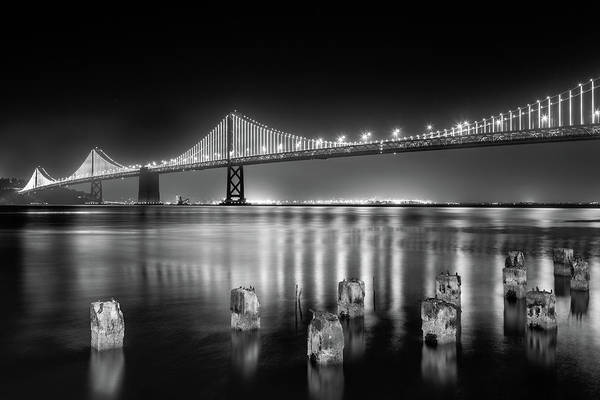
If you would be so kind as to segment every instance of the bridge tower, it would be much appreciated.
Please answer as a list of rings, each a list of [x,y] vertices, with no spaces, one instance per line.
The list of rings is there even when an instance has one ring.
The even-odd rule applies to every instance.
[[[231,160],[231,156],[233,153],[234,122],[232,112],[227,117],[227,133],[226,137],[227,153],[227,177],[226,198],[222,204],[225,205],[247,205],[244,193],[244,174],[243,165],[232,165]]]
[[[102,181],[99,179],[93,179],[91,182],[91,197],[94,202],[98,203],[102,203],[103,201]]]
[[[151,171],[146,167],[141,167],[139,173],[139,183],[138,200],[138,204],[156,204],[160,203],[159,178],[159,173]]]
[[[93,178],[91,182],[91,190],[90,192],[92,200],[96,203],[103,203],[102,182],[100,179]],[[96,149],[93,149],[91,156],[91,176],[94,177],[95,175],[95,167]]]

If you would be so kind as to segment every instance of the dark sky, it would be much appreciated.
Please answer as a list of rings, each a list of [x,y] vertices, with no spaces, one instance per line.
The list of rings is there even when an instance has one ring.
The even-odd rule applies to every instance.
[[[39,10],[37,16],[23,10],[4,13],[1,32],[0,93],[0,176],[29,177],[35,165],[42,165],[55,177],[68,175],[76,169],[92,146],[98,146],[124,164],[174,157],[193,145],[225,114],[234,108],[274,127],[301,135],[334,139],[340,133],[356,138],[361,130],[371,129],[376,137],[387,137],[393,127],[401,127],[406,135],[419,133],[427,123],[442,128],[466,119],[478,119],[554,94],[600,74],[599,33],[581,10],[558,10],[553,13],[538,9],[534,14],[521,8],[514,18],[506,10],[493,14],[480,8],[472,15],[459,10],[414,10],[325,8],[268,10],[232,7],[225,9],[164,10],[159,12],[85,9]],[[247,198],[422,198],[440,201],[600,201],[598,178],[600,141],[463,150],[252,166],[246,170]],[[193,199],[216,199],[224,196],[225,170],[161,176],[163,201],[181,193]],[[136,180],[104,183],[105,197],[111,201],[136,195]]]

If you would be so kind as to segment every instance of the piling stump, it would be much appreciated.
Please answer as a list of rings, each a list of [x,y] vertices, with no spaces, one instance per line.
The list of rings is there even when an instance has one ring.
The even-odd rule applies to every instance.
[[[357,278],[352,278],[350,279],[345,279],[338,284],[338,316],[345,318],[352,318],[364,316],[364,314],[365,283]]]
[[[524,253],[521,251],[512,250],[514,251],[509,251],[507,256],[505,260],[505,267],[508,268],[518,268],[525,269],[525,262]]]
[[[123,348],[124,330],[125,332],[123,314],[120,308],[119,302],[114,299],[107,301],[99,301],[91,303],[90,310],[91,342],[91,347],[99,351],[119,348]]]
[[[504,297],[510,300],[521,299],[526,297],[527,289],[527,274],[524,256],[522,251],[509,251],[508,255],[505,261],[505,266],[503,269],[503,275]]]
[[[308,328],[307,351],[307,355],[310,360],[317,364],[339,364],[343,362],[344,337],[342,327],[337,315],[328,312],[320,311],[313,311],[313,317]]]
[[[571,265],[573,261],[573,249],[567,248],[553,248],[554,275],[563,276],[571,276]]]
[[[421,313],[423,338],[426,344],[432,345],[456,342],[460,323],[459,318],[459,309],[456,305],[437,298],[428,298],[421,303]]]
[[[435,297],[438,299],[443,300],[454,305],[459,308],[461,307],[460,296],[461,298],[461,279],[458,273],[454,274],[450,274],[449,272],[439,274],[436,278],[436,292]]]
[[[548,330],[557,328],[557,324],[555,314],[555,308],[556,298],[553,293],[543,290],[541,290],[537,289],[527,292],[526,296],[527,310],[527,323],[529,328]]]
[[[254,288],[248,288],[240,287],[231,290],[231,301],[230,305],[231,315],[231,328],[234,329],[243,331],[256,329],[260,328],[260,304]]]
[[[570,289],[578,291],[589,291],[590,271],[588,262],[584,261],[581,257],[576,257],[573,262],[571,272]]]

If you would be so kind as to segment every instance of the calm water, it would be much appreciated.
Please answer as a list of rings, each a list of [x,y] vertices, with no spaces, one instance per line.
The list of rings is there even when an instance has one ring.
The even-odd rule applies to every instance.
[[[147,208],[72,207],[66,208],[0,208],[0,299],[2,303],[0,339],[0,398],[127,398],[226,398],[244,394],[252,398],[373,398],[532,398],[600,398],[600,210],[525,209],[275,208],[163,207]],[[306,331],[311,309],[335,310],[337,281],[347,277],[361,277],[367,284],[365,320],[344,324],[346,340],[344,368],[314,369],[306,363]],[[505,304],[502,295],[502,266],[508,249],[525,250],[529,284],[557,292],[558,335],[526,332],[523,305]],[[423,347],[420,329],[420,300],[434,294],[434,276],[444,270],[457,271],[462,277],[462,336],[459,346]],[[126,324],[125,348],[121,351],[97,354],[89,349],[89,302],[114,296],[121,302]],[[232,333],[229,328],[229,289],[242,285],[255,285],[262,307],[262,329],[256,334]],[[554,279],[551,250],[555,246],[571,247],[590,261],[592,281],[589,296],[570,294],[568,281]],[[302,312],[295,307],[295,284],[302,288]]]

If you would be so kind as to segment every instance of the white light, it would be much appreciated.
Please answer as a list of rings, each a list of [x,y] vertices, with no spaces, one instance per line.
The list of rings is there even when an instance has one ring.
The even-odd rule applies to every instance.
[[[542,119],[542,121],[546,122],[548,120],[548,116],[547,115],[543,115],[541,119]]]
[[[392,133],[393,136],[396,137],[400,134],[400,130],[401,129],[397,128],[393,130]]]

